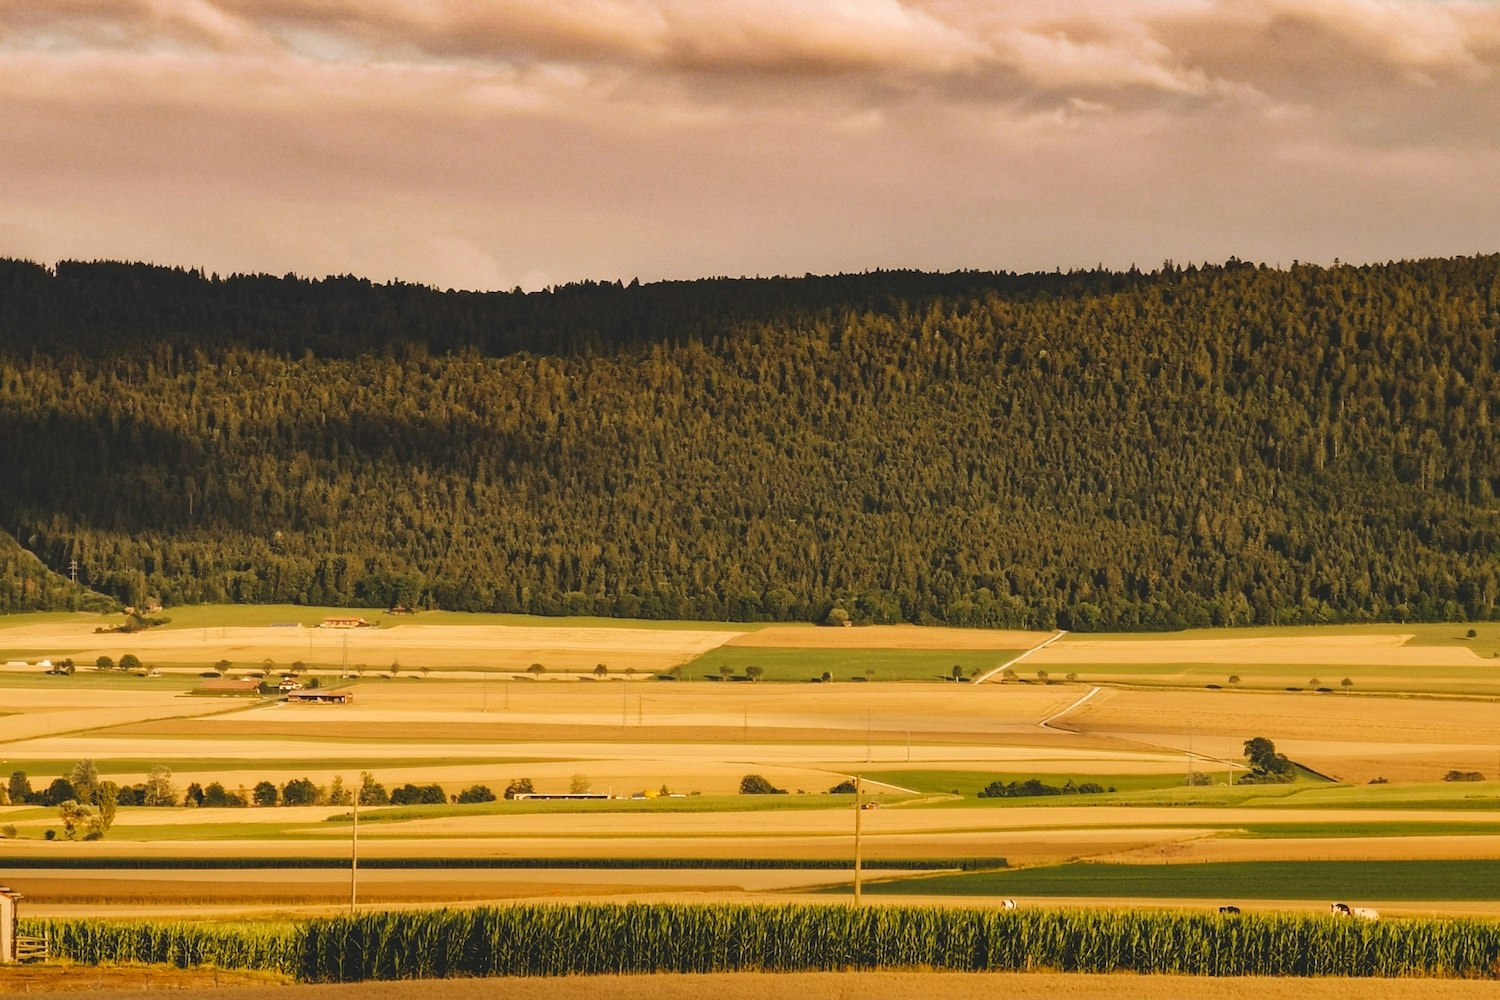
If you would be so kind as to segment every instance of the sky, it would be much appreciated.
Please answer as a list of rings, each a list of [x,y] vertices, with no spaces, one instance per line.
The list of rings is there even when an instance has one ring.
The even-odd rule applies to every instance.
[[[461,288],[536,288],[570,281],[847,272],[878,268],[1040,270],[1224,260],[1350,262],[1497,252],[1500,238],[1500,4],[1475,0],[310,0],[0,0],[0,257],[142,260],[228,272],[351,274]]]

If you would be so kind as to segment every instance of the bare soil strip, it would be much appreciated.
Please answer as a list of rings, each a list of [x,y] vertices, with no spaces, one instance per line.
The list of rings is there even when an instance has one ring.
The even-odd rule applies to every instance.
[[[1496,996],[1496,985],[1489,981],[1320,978],[1316,980],[1271,977],[1201,978],[1187,976],[899,972],[753,973],[411,981],[341,985],[243,985],[247,977],[224,973],[182,972],[155,967],[122,967],[105,972],[85,967],[0,972],[0,997],[49,990],[88,992],[99,1000],[137,998],[146,990],[170,988],[186,1000],[202,995],[227,1000],[597,1000],[602,996],[618,1000],[763,1000],[767,997],[794,997],[800,1000],[851,1000],[862,997],[925,1000],[970,1000],[977,997],[1004,997],[1008,1000],[1118,1000],[1122,995],[1137,1000],[1303,1000],[1314,991],[1320,1000],[1474,1000]]]

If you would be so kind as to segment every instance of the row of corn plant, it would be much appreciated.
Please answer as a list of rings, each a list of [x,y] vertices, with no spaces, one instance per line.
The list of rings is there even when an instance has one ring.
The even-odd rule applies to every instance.
[[[1230,916],[1154,911],[1066,910],[1004,911],[954,908],[631,904],[623,905],[533,906],[413,913],[377,913],[311,923],[303,928],[299,977],[315,981],[506,975],[927,968],[960,971],[1057,971],[1168,973],[1204,975],[1491,976],[1500,962],[1500,923],[1474,920],[1366,921],[1288,914]]]
[[[290,923],[216,923],[181,921],[114,921],[94,919],[23,921],[22,933],[48,938],[52,956],[87,964],[131,963],[165,964],[183,968],[210,966],[225,969],[271,970],[294,976],[298,973],[299,944],[304,930]]]
[[[1367,922],[1324,916],[1073,909],[1007,911],[959,908],[631,904],[534,906],[370,913],[293,925],[55,921],[46,924],[56,955],[84,962],[131,961],[277,970],[307,981],[335,982],[464,976],[916,968],[962,971],[1055,971],[1166,973],[1212,975],[1489,977],[1500,968],[1500,922],[1473,920],[1397,920]],[[36,921],[28,933],[41,933],[44,925]]]

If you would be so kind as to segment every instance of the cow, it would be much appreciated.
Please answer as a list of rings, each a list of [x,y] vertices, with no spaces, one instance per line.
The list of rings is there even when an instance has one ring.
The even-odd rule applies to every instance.
[[[1342,902],[1330,904],[1330,911],[1337,916],[1343,916],[1370,921],[1376,921],[1380,919],[1378,911],[1364,907],[1352,907]]]
[[[1224,906],[1220,906],[1218,912],[1224,915],[1238,915],[1241,913],[1241,909],[1237,906],[1231,905],[1226,905]]]
[[[1004,910],[1013,910],[1017,909],[1017,904],[1015,900],[1010,898],[1004,898],[999,903],[999,907]]]

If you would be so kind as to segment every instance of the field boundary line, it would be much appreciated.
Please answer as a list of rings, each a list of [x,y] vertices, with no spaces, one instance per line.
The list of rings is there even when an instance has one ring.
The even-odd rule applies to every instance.
[[[1058,630],[1054,635],[976,678],[973,683],[977,685],[983,683],[1010,668],[1015,664],[1035,653],[1053,644],[1068,634],[1066,630]]]
[[[1040,728],[1061,732],[1071,732],[1050,725],[1057,719],[1070,713],[1084,704],[1103,691],[1104,687],[1094,686],[1088,692],[1061,710],[1037,723]]]

